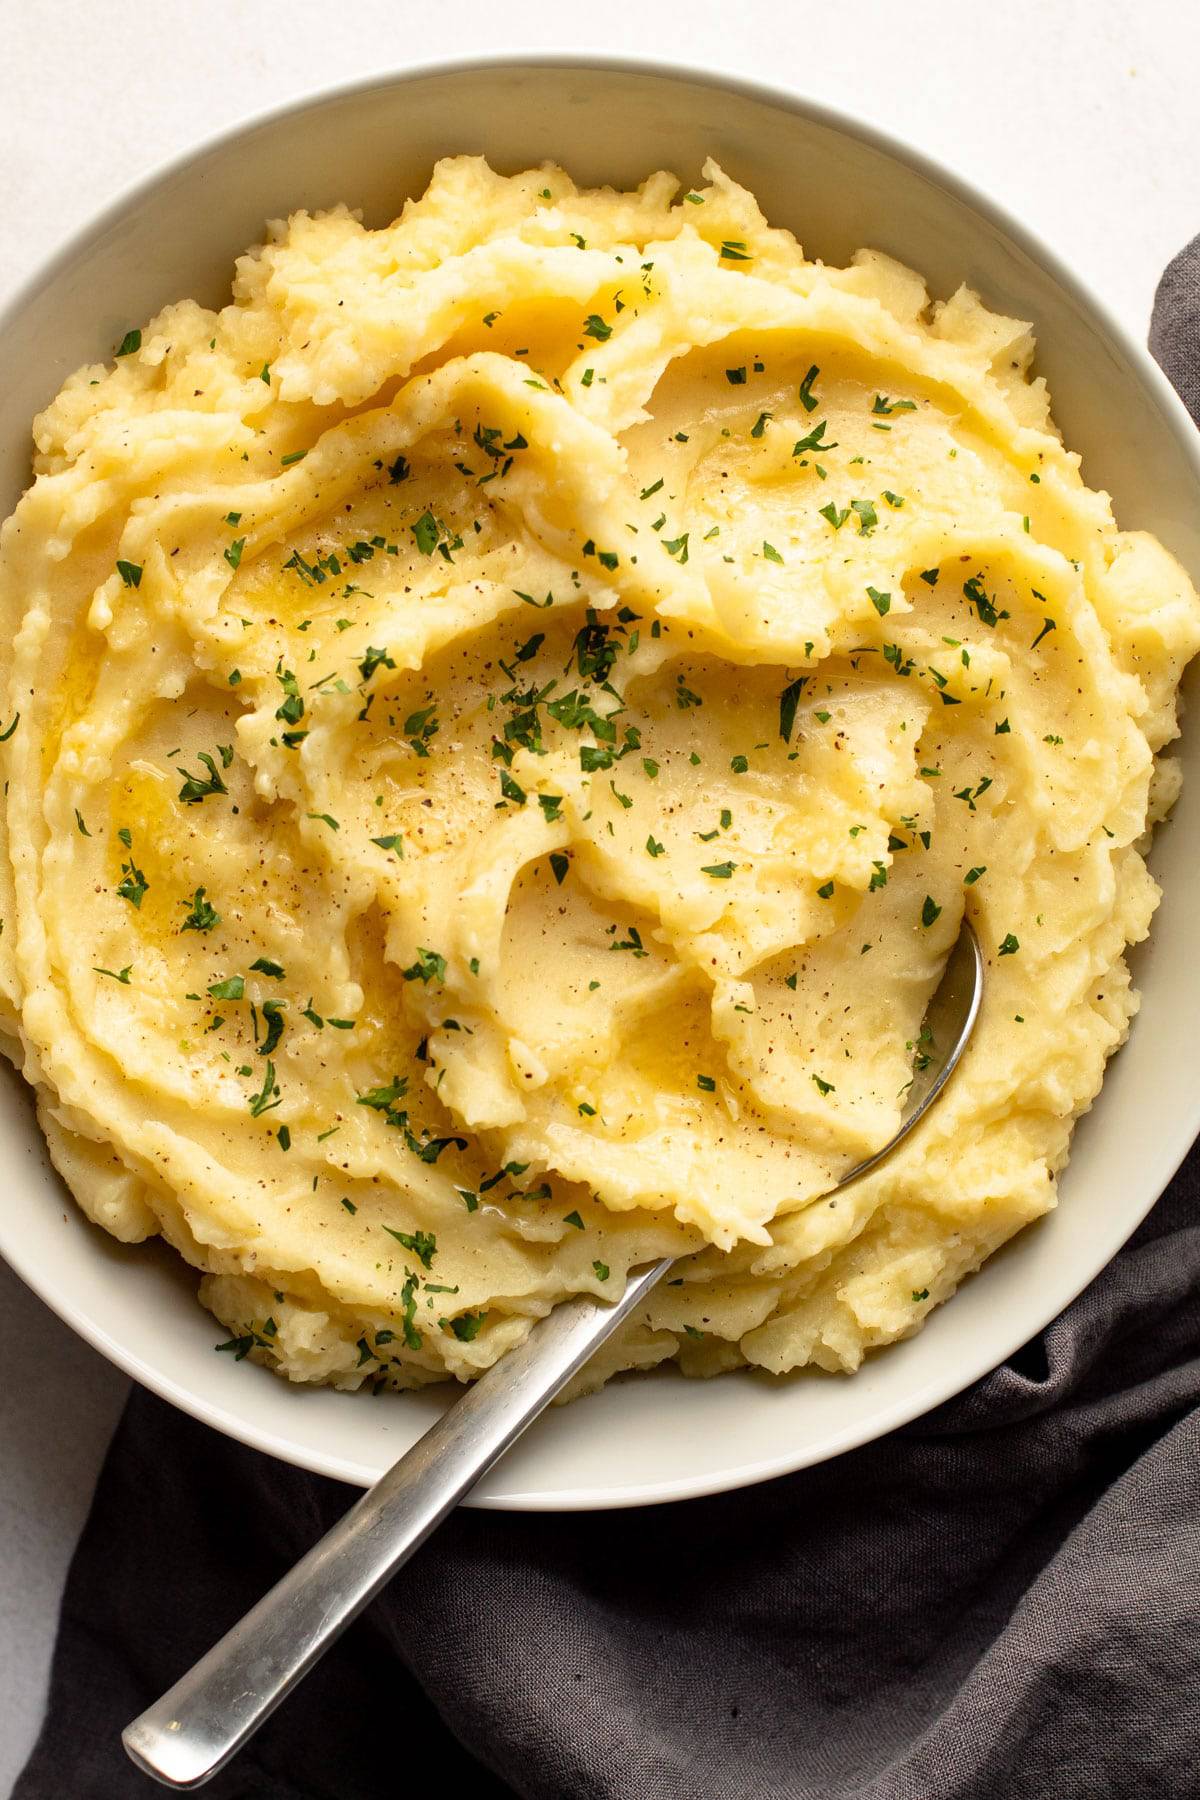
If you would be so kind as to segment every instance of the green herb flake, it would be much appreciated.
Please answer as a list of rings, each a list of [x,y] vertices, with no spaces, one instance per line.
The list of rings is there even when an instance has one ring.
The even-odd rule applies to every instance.
[[[220,915],[206,898],[206,889],[202,886],[196,888],[191,901],[180,903],[190,908],[180,927],[180,931],[193,930],[204,932],[211,930],[220,922]]]
[[[416,1256],[426,1270],[430,1270],[437,1248],[436,1235],[419,1230],[413,1233],[407,1233],[384,1225],[383,1229],[406,1249]]]
[[[779,708],[779,733],[785,744],[790,743],[798,704],[802,692],[810,677],[800,676],[787,685],[781,693]]]
[[[401,970],[402,977],[407,981],[419,980],[426,985],[433,979],[444,984],[447,966],[445,957],[439,953],[419,946],[416,961],[407,968]]]

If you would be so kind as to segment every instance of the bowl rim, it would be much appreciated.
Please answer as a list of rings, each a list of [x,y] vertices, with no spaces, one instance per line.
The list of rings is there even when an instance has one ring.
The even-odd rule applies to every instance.
[[[19,282],[0,307],[0,335],[125,214],[204,158],[287,118],[365,94],[447,76],[529,69],[655,77],[735,94],[803,117],[857,140],[922,176],[997,229],[1035,264],[1111,339],[1153,401],[1200,493],[1200,435],[1178,394],[1145,346],[1105,300],[1095,294],[1045,241],[993,195],[898,135],[815,97],[807,90],[716,71],[685,59],[578,49],[519,49],[422,60],[302,92],[265,109],[246,111],[221,129],[186,146],[122,186],[103,207],[74,229]],[[668,1503],[726,1492],[778,1478],[881,1438],[953,1398],[1011,1356],[1031,1336],[1025,1325],[994,1340],[1003,1348],[966,1382],[952,1365],[937,1382],[925,1381],[867,1419],[829,1434],[819,1447],[798,1446],[718,1474],[559,1491],[469,1494],[462,1504],[484,1510],[569,1512]],[[345,1456],[316,1452],[191,1389],[115,1338],[107,1328],[56,1295],[53,1272],[34,1255],[26,1259],[18,1233],[5,1231],[0,1213],[0,1254],[24,1283],[82,1339],[135,1380],[200,1421],[246,1446],[321,1475],[363,1487],[376,1478],[373,1470]],[[1069,1281],[1055,1290],[1056,1306],[1041,1330],[1075,1300],[1143,1222],[1189,1151],[1195,1128],[1181,1124],[1177,1134],[1159,1145],[1146,1200],[1116,1244],[1078,1261]]]

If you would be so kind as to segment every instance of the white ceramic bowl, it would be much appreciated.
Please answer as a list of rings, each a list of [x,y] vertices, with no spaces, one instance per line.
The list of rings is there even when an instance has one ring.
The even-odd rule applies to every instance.
[[[265,219],[346,200],[376,224],[391,219],[446,152],[483,152],[504,171],[554,158],[582,182],[628,184],[663,166],[692,181],[709,153],[757,195],[771,221],[793,228],[810,253],[839,262],[862,244],[882,248],[921,270],[938,296],[967,280],[994,309],[1033,320],[1058,422],[1092,485],[1110,489],[1121,525],[1151,529],[1200,577],[1200,456],[1192,424],[1156,367],[1042,245],[963,183],[883,135],[794,96],[694,72],[626,62],[537,57],[418,69],[324,95],[242,126],[132,189],[34,278],[0,320],[0,517],[28,481],[28,421],[79,363],[106,356],[127,328],[182,295],[218,304],[227,297],[234,256],[261,237]],[[686,1497],[758,1481],[842,1452],[914,1418],[997,1365],[1063,1308],[1121,1246],[1157,1198],[1200,1126],[1195,1044],[1200,988],[1189,885],[1200,828],[1200,735],[1183,743],[1189,771],[1182,799],[1153,854],[1165,895],[1149,946],[1135,959],[1144,1007],[1091,1115],[1080,1127],[1058,1210],[1009,1245],[911,1340],[872,1357],[852,1380],[811,1372],[782,1381],[745,1371],[700,1384],[668,1371],[617,1381],[598,1395],[546,1415],[478,1488],[473,1503],[530,1510],[625,1505]],[[0,1080],[0,1251],[42,1298],[88,1341],[146,1385],[214,1427],[281,1458],[358,1484],[372,1481],[429,1423],[443,1402],[428,1394],[373,1397],[291,1387],[265,1371],[213,1353],[222,1331],[194,1299],[194,1278],[158,1245],[127,1249],[84,1221],[49,1165],[20,1079]]]

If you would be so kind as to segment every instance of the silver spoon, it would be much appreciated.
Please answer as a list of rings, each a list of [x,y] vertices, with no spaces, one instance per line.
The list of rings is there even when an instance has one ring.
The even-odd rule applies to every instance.
[[[178,1789],[200,1787],[232,1758],[298,1682],[447,1515],[630,1314],[674,1264],[666,1258],[632,1276],[621,1299],[611,1304],[581,1294],[565,1301],[535,1325],[525,1340],[484,1373],[257,1605],[158,1701],[125,1728],[122,1741],[134,1764],[163,1784]],[[838,1181],[841,1189],[879,1164],[911,1132],[942,1090],[970,1039],[982,999],[983,961],[973,930],[965,919],[924,1018],[928,1029],[898,1129],[892,1140]]]

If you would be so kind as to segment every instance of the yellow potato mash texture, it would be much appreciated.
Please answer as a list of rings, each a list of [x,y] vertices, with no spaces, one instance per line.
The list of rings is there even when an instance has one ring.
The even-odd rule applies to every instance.
[[[919,275],[868,249],[842,269],[815,263],[712,163],[695,191],[656,173],[635,192],[581,191],[554,166],[505,177],[466,156],[444,161],[394,225],[369,231],[347,210],[295,216],[239,261],[229,306],[172,305],[66,386],[36,422],[36,478],[2,531],[4,852],[0,860],[2,1025],[8,1050],[34,1088],[53,1159],[89,1217],[126,1242],[161,1234],[194,1268],[230,1343],[297,1381],[405,1386],[478,1374],[567,1294],[619,1295],[629,1267],[670,1253],[684,1260],[589,1370],[586,1384],[671,1359],[705,1376],[740,1365],[853,1371],[869,1348],[909,1335],[1001,1242],[1052,1206],[1071,1135],[1136,1007],[1123,952],[1146,934],[1158,893],[1140,852],[1175,791],[1176,683],[1200,640],[1200,602],[1177,563],[1146,533],[1121,531],[1053,427],[1028,325],[992,313],[967,289],[932,303]],[[965,911],[983,943],[988,981],[980,1029],[947,1095],[892,1161],[838,1194],[833,1184],[896,1129],[926,1004]]]

